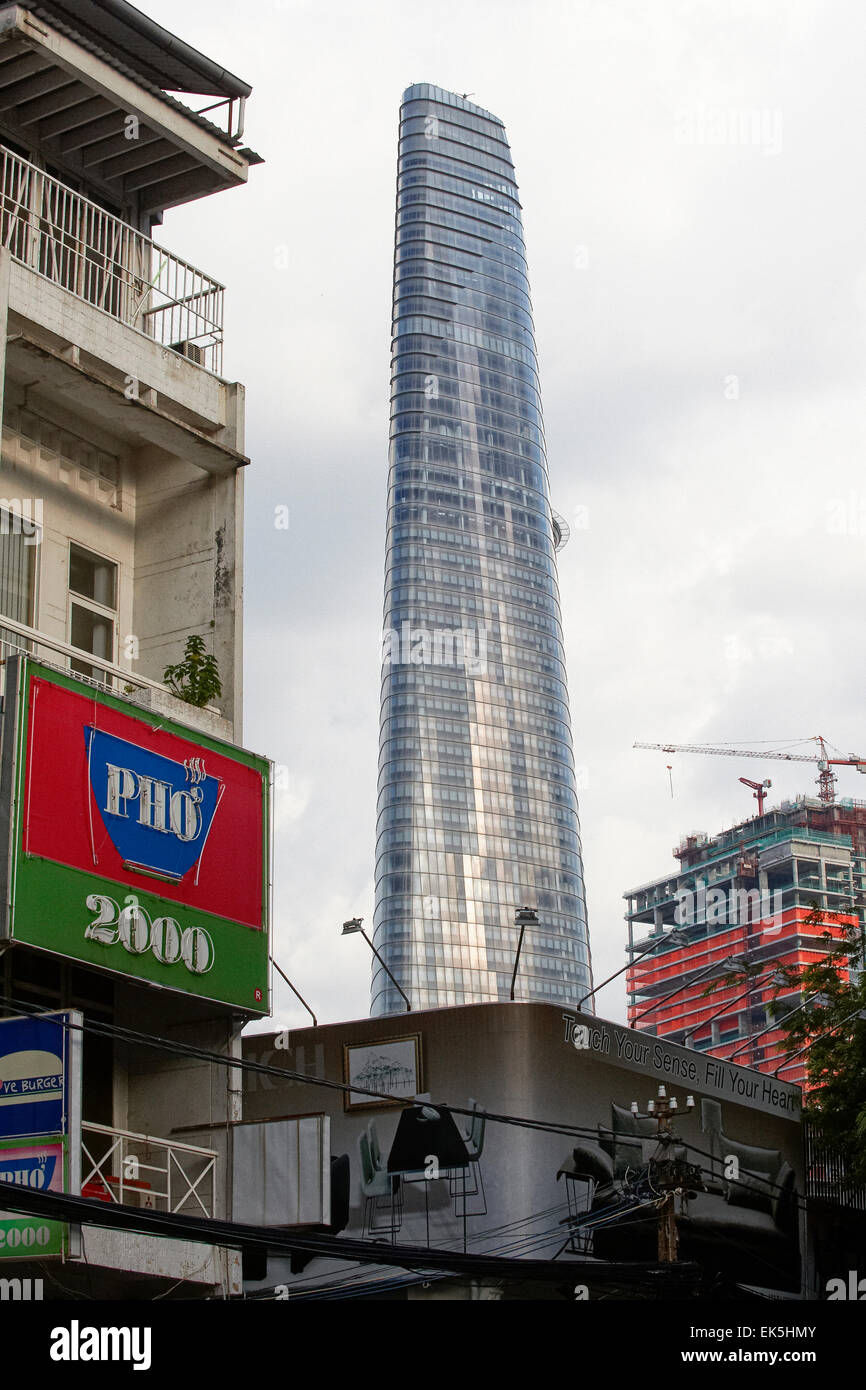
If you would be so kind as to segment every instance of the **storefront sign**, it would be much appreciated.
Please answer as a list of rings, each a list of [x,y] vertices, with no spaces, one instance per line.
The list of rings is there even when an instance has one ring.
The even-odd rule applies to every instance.
[[[76,1010],[59,1013],[0,1019],[0,1203],[15,1185],[33,1190],[78,1193],[80,1189],[82,1016]],[[70,1230],[67,1223],[0,1210],[0,1261],[63,1256],[69,1250]]]
[[[11,878],[6,898],[11,904],[4,930],[16,940],[157,985],[233,1005],[255,1014],[268,1011],[268,761],[192,731],[24,659],[8,663],[5,719],[13,722],[18,737],[4,739],[3,780],[13,804]]]

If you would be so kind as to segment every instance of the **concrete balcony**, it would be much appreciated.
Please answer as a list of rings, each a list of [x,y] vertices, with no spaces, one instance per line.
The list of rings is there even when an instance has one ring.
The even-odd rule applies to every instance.
[[[111,1203],[200,1217],[219,1215],[217,1152],[198,1146],[86,1122],[82,1124],[81,1163],[81,1195]],[[135,1285],[139,1279],[174,1280],[217,1288],[236,1281],[238,1256],[217,1246],[89,1225],[82,1227],[80,1258],[92,1269],[115,1272],[124,1285]]]
[[[11,150],[0,148],[0,375],[3,428],[2,493],[8,499],[35,499],[45,515],[45,543],[37,596],[25,620],[62,643],[71,631],[60,578],[69,541],[107,555],[119,566],[120,586],[113,656],[117,658],[127,635],[140,645],[139,669],[150,678],[146,703],[167,713],[156,688],[165,665],[178,660],[186,634],[208,635],[224,684],[219,708],[228,724],[207,730],[220,736],[241,730],[241,606],[244,391],[219,377],[223,338],[223,286]],[[11,629],[10,640],[33,639],[33,630]],[[185,709],[186,721],[202,728],[202,720]]]
[[[151,444],[188,459],[208,472],[228,474],[247,461],[242,452],[242,388],[222,380],[224,286],[214,279],[13,152],[0,146],[0,302],[6,311],[6,372],[50,393],[68,396],[139,445]]]
[[[0,697],[4,692],[7,659],[16,656],[30,656],[91,688],[95,688],[128,701],[134,705],[157,712],[210,736],[233,742],[233,725],[212,706],[199,707],[189,704],[178,698],[163,684],[7,618],[0,615]],[[100,673],[97,677],[86,676],[73,669],[70,664],[73,660],[86,663]]]
[[[15,261],[119,321],[217,374],[222,364],[224,287],[217,281],[154,242],[134,228],[10,150],[0,147],[0,230],[3,244]]]
[[[114,1128],[85,1121],[82,1125],[81,1195],[112,1203],[201,1217],[213,1217],[216,1213],[217,1152],[203,1147]]]

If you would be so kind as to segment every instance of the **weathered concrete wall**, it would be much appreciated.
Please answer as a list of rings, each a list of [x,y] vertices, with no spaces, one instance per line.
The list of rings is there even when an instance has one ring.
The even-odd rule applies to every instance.
[[[197,633],[216,656],[223,694],[213,700],[223,720],[182,707],[188,722],[241,742],[242,652],[243,471],[226,451],[243,454],[244,389],[223,381],[73,296],[0,252],[0,328],[13,305],[15,349],[6,359],[4,440],[0,474],[0,496],[39,499],[43,526],[38,553],[34,626],[57,640],[70,641],[69,544],[73,541],[119,566],[113,661],[160,683],[166,666],[181,661],[187,637]],[[159,419],[124,400],[121,383],[128,374],[162,413]],[[116,382],[102,387],[82,370],[83,355],[102,364]],[[102,476],[93,458],[78,467],[75,442],[115,461]],[[64,435],[61,448],[31,437],[35,418]],[[50,336],[52,353],[39,355]]]

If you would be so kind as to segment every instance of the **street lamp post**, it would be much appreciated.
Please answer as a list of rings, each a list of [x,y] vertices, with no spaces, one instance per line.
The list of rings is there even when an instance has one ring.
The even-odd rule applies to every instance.
[[[371,940],[363,929],[362,924],[363,919],[355,917],[343,923],[342,930],[342,935],[346,935],[358,933],[362,935],[384,970],[406,1003],[407,1011],[411,1011],[411,1004],[408,997],[395,978]]]
[[[672,991],[651,1003],[639,1013],[635,1017],[629,1024],[629,1028],[635,1028],[638,1021],[646,1014],[656,1010],[676,996],[710,974],[714,973],[719,974],[723,972],[747,974],[749,958],[745,952],[739,961],[732,957],[727,957],[720,961],[712,963]]]
[[[655,950],[662,944],[687,945],[688,938],[685,932],[674,929],[669,932],[656,938],[645,948],[636,954],[622,967],[596,986],[579,1000],[576,1007],[579,1011],[583,1004],[596,993],[623,973],[632,967],[635,961]]]
[[[514,1002],[515,994],[515,985],[526,925],[534,926],[538,924],[538,916],[536,910],[526,907],[520,907],[515,914],[515,926],[519,926],[520,932],[511,983],[510,999]]]

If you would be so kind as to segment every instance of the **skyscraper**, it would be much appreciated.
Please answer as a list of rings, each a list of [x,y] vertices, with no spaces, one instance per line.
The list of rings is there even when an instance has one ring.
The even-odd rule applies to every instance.
[[[518,935],[513,916],[521,904],[537,909],[539,925],[526,933],[515,997],[574,1004],[592,985],[555,557],[568,529],[551,509],[534,338],[519,203],[512,161],[502,121],[459,96],[426,83],[406,89],[401,110],[395,250],[390,454],[374,942],[416,1008],[508,999]],[[371,1012],[379,1015],[406,1007],[378,963],[373,974]]]

